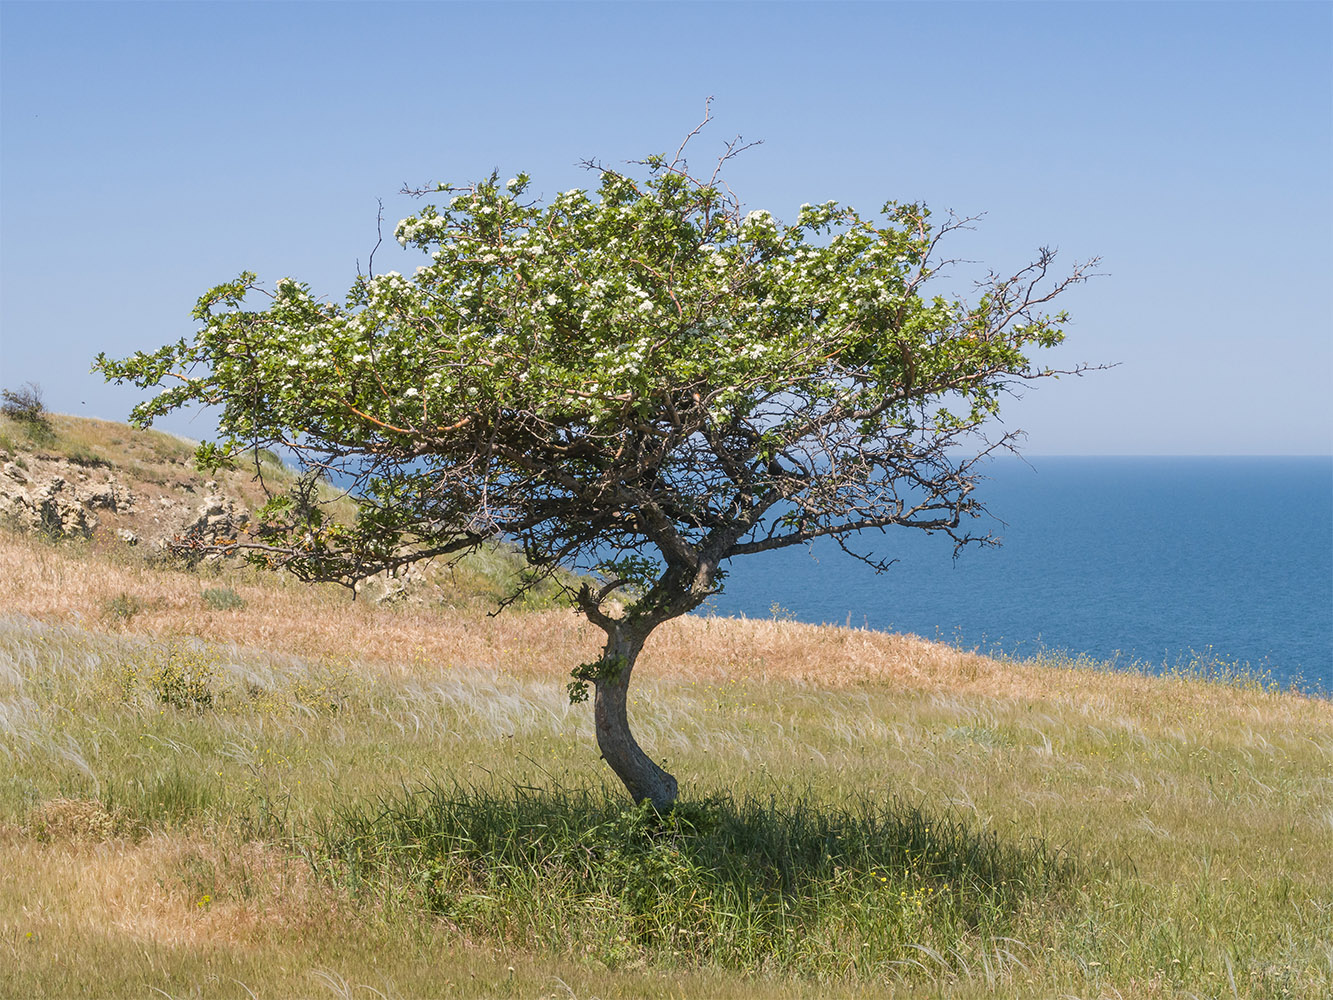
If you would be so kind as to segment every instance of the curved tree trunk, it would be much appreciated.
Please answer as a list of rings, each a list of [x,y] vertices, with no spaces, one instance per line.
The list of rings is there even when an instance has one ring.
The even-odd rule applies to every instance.
[[[627,719],[627,691],[633,667],[646,637],[625,635],[617,628],[609,638],[603,653],[603,662],[609,667],[594,682],[594,716],[596,736],[602,756],[624,784],[636,803],[648,801],[659,810],[666,810],[674,804],[678,795],[677,780],[647,756],[632,735]]]

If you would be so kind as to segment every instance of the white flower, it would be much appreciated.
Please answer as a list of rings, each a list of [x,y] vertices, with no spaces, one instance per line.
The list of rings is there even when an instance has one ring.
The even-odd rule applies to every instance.
[[[419,393],[416,387],[410,387],[405,391],[405,395],[409,397],[416,397]]]
[[[557,304],[558,300],[557,296],[552,293],[546,296],[545,301],[548,306],[553,306]]]

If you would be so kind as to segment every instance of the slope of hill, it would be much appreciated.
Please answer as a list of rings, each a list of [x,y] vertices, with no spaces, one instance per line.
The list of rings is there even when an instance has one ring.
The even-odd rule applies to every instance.
[[[86,543],[92,551],[125,558],[129,549],[147,561],[171,562],[171,542],[187,536],[204,541],[236,537],[267,498],[266,489],[281,493],[295,481],[297,473],[265,449],[237,468],[202,474],[194,465],[195,443],[154,430],[139,430],[120,423],[54,414],[41,426],[0,417],[0,522],[13,530]],[[496,544],[446,567],[415,566],[358,587],[374,600],[447,605],[493,602],[507,594],[524,567],[523,560],[511,547]],[[543,583],[523,598],[529,607],[564,603],[557,586]],[[327,500],[335,515],[350,516],[352,507],[330,487]]]
[[[154,549],[183,532],[213,526],[220,531],[233,525],[249,505],[261,502],[254,472],[286,482],[292,476],[272,454],[263,454],[251,470],[222,472],[208,478],[193,469],[193,444],[160,432],[134,430],[123,424],[53,414],[43,425],[0,418],[0,516],[7,517],[15,527],[51,535],[86,538],[105,544],[115,539],[130,545],[145,541]]]
[[[255,995],[574,997],[1325,997],[1333,994],[1333,706],[1247,678],[1233,685],[1112,673],[1087,664],[1004,662],[908,637],[786,622],[686,617],[655,633],[637,672],[633,715],[641,740],[681,776],[686,804],[666,818],[627,808],[597,755],[587,711],[565,697],[569,669],[596,654],[598,633],[557,605],[487,615],[512,556],[492,552],[474,569],[420,579],[408,600],[373,602],[220,561],[192,565],[154,554],[155,541],[221,500],[227,517],[240,517],[260,496],[242,474],[205,480],[190,469],[188,444],[107,424],[60,418],[43,445],[0,422],[6,497],[60,496],[86,511],[0,531],[0,953],[0,996]]]

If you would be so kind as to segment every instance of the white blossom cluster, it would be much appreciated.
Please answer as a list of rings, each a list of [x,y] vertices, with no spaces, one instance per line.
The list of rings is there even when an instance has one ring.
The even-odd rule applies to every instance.
[[[958,330],[969,314],[959,303],[921,300],[914,289],[927,270],[930,227],[915,207],[894,208],[887,223],[868,220],[832,201],[799,207],[794,225],[784,226],[767,210],[744,211],[690,185],[646,184],[607,170],[595,195],[573,188],[541,205],[523,203],[526,175],[481,184],[451,196],[442,207],[429,205],[394,227],[396,240],[427,255],[408,277],[395,270],[358,279],[342,307],[316,302],[307,287],[287,277],[277,280],[268,310],[251,314],[235,305],[210,313],[193,349],[212,364],[215,380],[250,381],[267,393],[275,412],[296,421],[321,420],[373,435],[379,426],[453,425],[484,408],[493,413],[526,412],[568,420],[575,411],[588,428],[616,424],[631,401],[664,399],[684,385],[709,395],[712,419],[724,423],[794,385],[824,406],[845,405],[847,393],[886,393],[907,351],[918,370],[968,363]],[[237,303],[245,288],[220,285],[215,301]],[[1030,337],[1052,336],[1042,325]],[[358,424],[360,413],[380,423]]]

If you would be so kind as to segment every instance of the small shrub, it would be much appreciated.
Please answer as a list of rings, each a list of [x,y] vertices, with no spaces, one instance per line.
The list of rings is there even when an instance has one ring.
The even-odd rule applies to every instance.
[[[136,702],[141,688],[145,686],[157,703],[182,710],[201,712],[215,707],[219,699],[216,685],[219,673],[215,656],[192,647],[171,645],[165,648],[152,647],[123,665],[120,672],[120,695],[127,704]]]
[[[0,413],[16,422],[49,429],[49,417],[43,401],[41,387],[31,381],[18,389],[8,389],[0,390]]]
[[[174,647],[167,651],[165,658],[153,666],[147,673],[147,684],[156,699],[162,704],[182,710],[201,711],[211,708],[215,702],[214,685],[217,675],[215,660],[195,650]]]
[[[202,592],[202,600],[207,607],[213,610],[223,611],[240,609],[245,607],[245,602],[230,586],[208,588]]]
[[[106,602],[105,607],[106,612],[110,617],[128,623],[134,617],[146,609],[147,605],[140,597],[127,593],[122,593]]]

